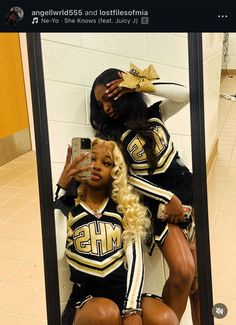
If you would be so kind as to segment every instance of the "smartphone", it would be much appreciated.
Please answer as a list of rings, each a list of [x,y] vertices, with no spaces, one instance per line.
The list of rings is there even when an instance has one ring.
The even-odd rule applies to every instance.
[[[183,205],[183,208],[184,218],[183,222],[188,222],[190,219],[192,212],[192,207],[188,205]],[[159,204],[158,212],[157,214],[157,218],[163,220],[165,219],[165,204],[161,204],[163,203]]]
[[[91,164],[91,139],[87,138],[84,138],[76,137],[72,139],[72,161],[74,161],[76,157],[83,153],[89,153],[86,157],[80,164],[81,167],[86,166]],[[85,179],[89,179],[91,176],[91,170],[89,170],[79,173],[79,178]]]

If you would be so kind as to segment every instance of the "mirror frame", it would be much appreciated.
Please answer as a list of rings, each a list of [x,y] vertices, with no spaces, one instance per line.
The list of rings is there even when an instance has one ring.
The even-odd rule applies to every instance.
[[[47,313],[47,325],[61,324],[58,274],[56,244],[53,204],[53,197],[50,154],[45,91],[41,42],[40,33],[27,33],[27,41],[30,73],[32,100],[34,121],[36,149],[41,217],[44,266]],[[194,207],[196,215],[201,217],[196,218],[196,229],[198,273],[200,300],[200,311],[201,323],[210,325],[215,324],[211,310],[213,305],[212,292],[211,265],[209,235],[207,195],[206,172],[205,141],[204,110],[203,71],[202,44],[202,37],[201,33],[188,33],[189,76],[190,98],[191,126],[192,158],[193,174],[194,196]]]

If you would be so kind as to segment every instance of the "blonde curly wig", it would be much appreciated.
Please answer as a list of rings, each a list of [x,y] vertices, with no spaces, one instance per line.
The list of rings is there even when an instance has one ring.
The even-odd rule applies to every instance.
[[[94,138],[92,142],[92,146],[99,145],[103,145],[107,146],[111,158],[114,164],[114,166],[111,173],[112,179],[111,189],[109,195],[117,205],[117,211],[123,214],[123,225],[124,229],[123,234],[123,240],[124,244],[128,243],[130,240],[134,240],[138,234],[141,238],[141,239],[145,239],[148,230],[150,226],[150,219],[148,215],[148,209],[140,203],[140,199],[138,194],[132,187],[128,182],[128,178],[126,165],[124,159],[120,150],[117,145],[114,141],[106,141],[98,138]],[[83,192],[83,186],[78,186],[78,196],[76,199],[76,204],[78,204],[82,198]]]

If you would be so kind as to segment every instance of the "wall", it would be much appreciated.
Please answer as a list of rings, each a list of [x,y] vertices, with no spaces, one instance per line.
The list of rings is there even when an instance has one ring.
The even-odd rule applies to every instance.
[[[217,127],[218,119],[218,106],[219,102],[220,80],[221,75],[222,53],[223,37],[223,33],[203,33],[203,59],[204,81],[204,88],[205,124],[205,128],[206,160],[208,161],[212,159],[217,151],[218,135]]]
[[[0,33],[0,58],[1,68],[0,72],[1,84],[0,92],[1,102],[0,136],[0,165],[1,165],[17,157],[30,150],[31,146],[29,134],[29,127],[24,84],[24,79],[22,71],[22,66],[20,46],[18,33]]]
[[[53,175],[53,183],[56,184],[64,164],[67,146],[71,142],[71,138],[75,136],[93,136],[93,131],[89,124],[89,95],[92,83],[96,76],[109,67],[116,67],[127,71],[131,62],[143,69],[152,63],[156,66],[162,81],[171,81],[183,84],[188,86],[188,67],[187,44],[187,35],[183,33],[176,34],[170,33],[137,33],[122,33],[118,34],[112,33],[59,33],[42,33],[42,41],[43,57],[50,140],[51,156]],[[184,160],[191,169],[191,150],[189,106],[186,106],[175,118],[167,121],[167,125]],[[163,261],[157,249],[152,260],[146,255],[146,273],[149,279],[145,284],[146,289],[161,294],[166,272],[168,272],[163,266]],[[65,279],[68,275],[63,260],[59,262],[61,289],[61,301],[66,302],[68,288]]]
[[[24,80],[26,97],[28,113],[29,124],[31,141],[32,148],[35,152],[35,140],[34,125],[33,118],[32,103],[31,92],[30,79],[29,70],[28,53],[27,46],[26,33],[19,33],[21,51],[22,55],[22,62],[23,66]]]
[[[231,69],[236,70],[236,33],[229,33],[228,44],[228,52],[227,52],[229,57],[228,58],[226,62],[225,63],[222,59],[222,69],[226,69],[231,70]],[[226,50],[225,48],[224,51]],[[227,62],[227,66],[226,64]]]

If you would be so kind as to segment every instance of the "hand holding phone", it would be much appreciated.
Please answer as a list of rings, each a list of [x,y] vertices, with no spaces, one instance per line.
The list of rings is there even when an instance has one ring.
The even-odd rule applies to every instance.
[[[80,167],[86,167],[91,164],[91,140],[88,138],[84,138],[76,137],[72,139],[72,162],[75,161],[76,157],[77,157],[84,153],[87,153],[86,157],[80,163]],[[89,179],[91,176],[91,170],[87,170],[79,173],[79,178],[84,179]]]
[[[192,207],[187,205],[183,205],[183,210],[184,218],[183,222],[188,222],[190,219],[192,212]],[[160,203],[159,206],[157,216],[158,219],[165,220],[166,216],[165,212],[166,208],[165,210],[165,204]]]

